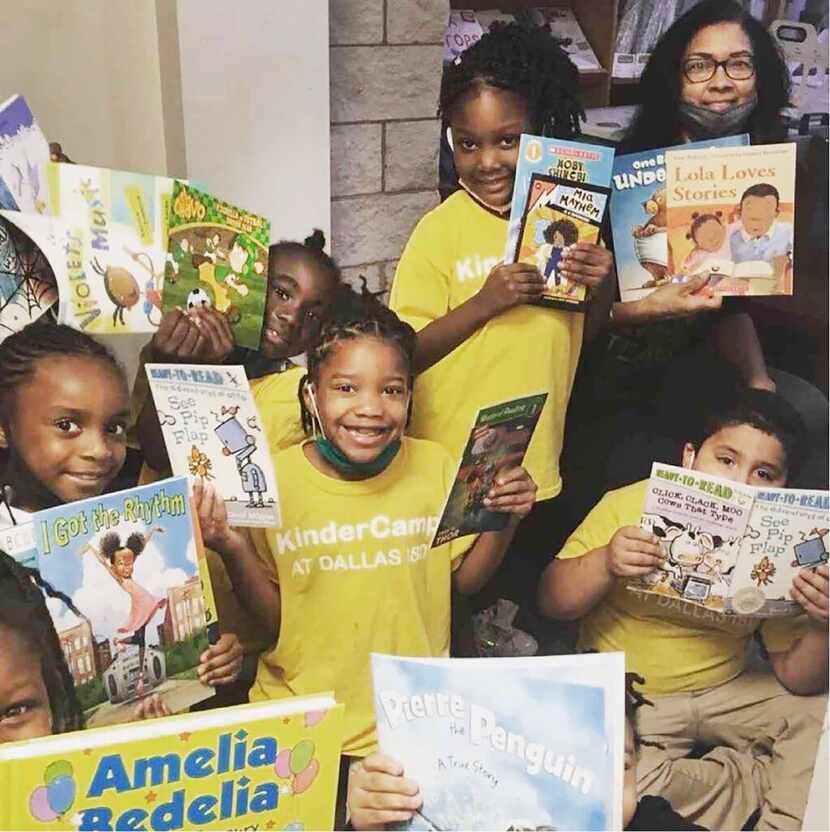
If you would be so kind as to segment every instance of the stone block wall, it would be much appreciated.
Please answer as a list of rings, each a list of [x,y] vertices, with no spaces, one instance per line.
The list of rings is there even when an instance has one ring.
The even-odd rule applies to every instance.
[[[439,124],[436,113],[441,73],[444,29],[449,12],[449,0],[330,0],[331,148],[332,195],[332,252],[350,283],[363,273],[373,291],[388,291],[398,259],[411,232],[419,218],[438,203],[437,172]]]

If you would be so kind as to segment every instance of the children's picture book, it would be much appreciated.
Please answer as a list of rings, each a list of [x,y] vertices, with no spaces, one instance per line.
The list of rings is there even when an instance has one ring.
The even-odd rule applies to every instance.
[[[504,258],[507,263],[526,262],[536,265],[547,284],[539,304],[575,310],[584,310],[586,298],[585,286],[570,282],[558,268],[564,249],[578,242],[598,242],[608,200],[614,150],[608,147],[522,134],[508,229],[508,240]]]
[[[640,592],[653,593],[726,614],[772,617],[798,614],[803,608],[788,595],[794,576],[802,569],[827,564],[830,527],[830,496],[827,491],[781,488],[761,489],[688,469],[654,462],[640,526],[656,535],[667,558],[661,567],[643,578],[629,581],[628,588]]]
[[[198,526],[194,519],[187,478],[178,477],[37,512],[33,518],[40,574],[61,597],[45,597],[90,728],[133,720],[137,698],[157,693],[174,713],[212,695],[213,689],[198,682],[196,671],[200,655],[218,636],[216,614]]]
[[[339,768],[343,710],[328,693],[316,696],[248,704],[3,744],[0,748],[0,828],[38,830],[141,830],[202,829],[324,830],[332,829]]]
[[[725,295],[791,295],[793,290],[796,146],[791,143],[731,148],[675,149],[666,151],[667,219],[669,244],[676,276],[681,279],[696,275],[706,275],[715,292]]]
[[[177,474],[201,477],[212,482],[224,500],[230,524],[240,526],[274,527],[281,525],[276,479],[269,447],[243,367],[222,365],[146,364],[146,372],[173,471]]]
[[[50,213],[49,197],[45,179],[45,167],[50,159],[48,142],[32,113],[25,99],[19,95],[14,95],[0,105],[0,208],[43,214]]]
[[[620,294],[622,302],[638,300],[653,292],[656,287],[670,283],[675,275],[669,258],[665,156],[670,147],[614,157],[612,188],[609,208]],[[684,150],[705,147],[746,146],[750,143],[748,133],[682,145]]]
[[[0,211],[0,341],[35,321],[54,305],[58,297],[55,274],[50,262],[59,256],[54,226],[49,218],[12,211]],[[40,234],[32,230],[32,226],[40,226]],[[40,246],[35,238],[45,237]]]
[[[175,181],[171,206],[169,247],[163,307],[164,313],[176,307],[187,310],[208,305],[225,314],[232,329],[237,345],[253,349],[259,348],[267,289],[268,249],[270,238],[270,221],[179,181]]]
[[[624,656],[620,652],[582,655],[472,659],[420,659],[371,654],[379,748],[381,752],[401,762],[407,777],[417,783],[424,802],[411,820],[394,828],[418,830],[508,830],[513,829],[608,830],[621,828],[624,733]]]
[[[56,272],[60,297],[59,321],[93,334],[153,333],[160,323],[167,240],[167,221],[173,183],[169,178],[81,165],[52,163],[46,168],[54,213],[66,223],[67,233],[63,256],[66,267]]]
[[[476,417],[463,453],[457,474],[449,494],[431,547],[440,546],[463,535],[503,529],[509,521],[509,514],[487,510],[483,502],[501,469],[521,465],[548,394],[543,393],[480,409]]]

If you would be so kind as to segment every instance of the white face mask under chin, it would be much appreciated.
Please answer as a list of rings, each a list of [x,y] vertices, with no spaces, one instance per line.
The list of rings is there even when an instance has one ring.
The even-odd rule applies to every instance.
[[[484,207],[500,215],[505,215],[509,213],[511,209],[511,201],[501,206],[494,205],[485,201],[472,190],[464,181],[459,178],[459,184],[474,200]]]

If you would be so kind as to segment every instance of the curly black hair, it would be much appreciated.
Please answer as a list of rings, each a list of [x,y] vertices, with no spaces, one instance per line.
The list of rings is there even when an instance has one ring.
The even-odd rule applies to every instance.
[[[55,590],[42,578],[37,570],[25,568],[0,549],[0,626],[8,628],[26,641],[34,655],[39,658],[42,676],[49,699],[53,733],[62,733],[84,728],[83,714],[59,639],[41,591],[64,602],[75,615],[84,618],[68,596]]]
[[[679,117],[680,94],[682,85],[681,65],[684,52],[696,33],[705,27],[726,23],[737,23],[751,42],[756,74],[756,89],[758,100],[746,127],[754,143],[782,139],[786,134],[779,112],[789,104],[790,80],[786,65],[774,40],[760,22],[732,0],[703,0],[674,22],[661,37],[652,52],[638,85],[640,108],[618,151],[627,153],[671,146],[680,141],[682,132]]]
[[[545,241],[549,243],[553,243],[554,236],[558,231],[562,236],[566,246],[574,245],[578,240],[579,234],[577,226],[572,220],[566,219],[561,219],[550,223],[546,227],[543,233]]]
[[[569,138],[581,133],[579,121],[584,114],[579,98],[579,72],[547,27],[524,27],[512,23],[504,25],[495,25],[476,43],[445,67],[441,87],[438,113],[445,123],[449,123],[457,106],[465,96],[485,86],[495,87],[514,93],[526,102],[534,132],[542,135]]]
[[[143,534],[136,532],[131,533],[128,537],[124,546],[121,545],[120,535],[116,532],[109,532],[103,536],[100,542],[100,549],[102,554],[112,563],[114,555],[116,552],[124,548],[131,550],[136,558],[140,555],[144,548],[147,540]]]
[[[303,394],[307,384],[318,380],[320,367],[338,344],[344,341],[367,337],[393,344],[398,348],[405,362],[411,388],[413,377],[412,369],[415,355],[416,335],[412,327],[399,319],[395,313],[381,302],[379,294],[369,291],[365,277],[361,276],[361,287],[358,291],[344,283],[328,309],[316,342],[307,352],[307,374],[300,380],[299,395],[303,428],[307,435],[313,434],[315,419],[306,407]]]

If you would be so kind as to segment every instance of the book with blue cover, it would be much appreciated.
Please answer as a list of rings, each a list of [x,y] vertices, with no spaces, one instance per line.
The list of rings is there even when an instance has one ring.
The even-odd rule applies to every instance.
[[[666,177],[666,151],[672,148],[660,148],[647,151],[616,156],[613,165],[612,190],[609,208],[620,297],[623,302],[638,300],[646,296],[659,286],[671,282],[674,272],[669,255]],[[684,144],[683,149],[724,146],[745,146],[749,144],[749,135],[741,134],[722,138]]]
[[[59,595],[45,598],[89,727],[110,725],[133,720],[136,700],[155,692],[173,713],[181,711],[213,694],[213,689],[199,682],[196,671],[201,653],[218,637],[216,612],[199,529],[192,508],[187,478],[177,477],[118,492],[85,499],[37,512],[32,517],[39,573]]]
[[[574,310],[585,310],[586,292],[584,285],[571,282],[558,268],[566,248],[579,242],[598,243],[608,201],[614,151],[609,147],[524,134],[521,138],[504,259],[506,263],[527,262],[536,265],[546,282],[546,287],[539,304]]]
[[[14,95],[0,105],[0,208],[44,214],[51,213],[44,167],[49,163],[49,145],[24,98],[19,95]]]
[[[477,830],[514,829],[604,830],[621,828],[624,733],[624,657],[622,653],[483,659],[447,659],[409,658],[372,654],[372,670],[380,751],[400,761],[408,779],[417,783],[424,802],[412,819],[395,828],[418,830],[451,829]]]

